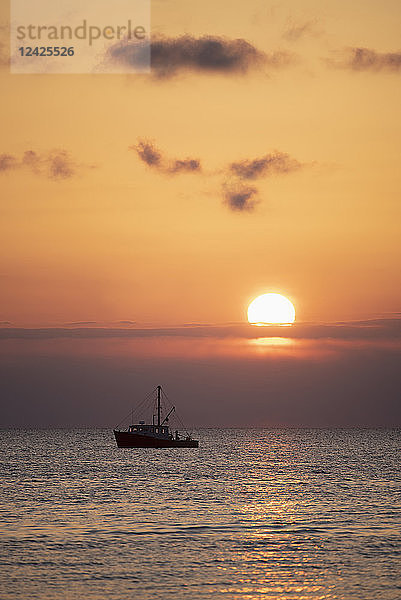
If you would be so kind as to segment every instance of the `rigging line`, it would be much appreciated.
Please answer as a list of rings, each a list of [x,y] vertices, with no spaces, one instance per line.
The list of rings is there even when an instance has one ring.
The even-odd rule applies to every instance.
[[[180,418],[180,417],[177,416],[177,419],[181,426],[181,427],[189,437],[189,434],[190,436],[189,432],[184,424]]]
[[[141,401],[141,403],[134,408],[132,408],[130,413],[132,421],[134,419],[134,415],[136,419],[136,417],[143,408],[147,400],[147,398],[145,398],[145,399]]]
[[[178,415],[176,411],[175,410],[175,415],[174,415],[177,420],[179,424],[181,429],[183,429],[185,433],[189,436],[190,436],[190,434],[188,430]],[[173,406],[167,395],[162,388],[162,395],[164,395],[166,399],[167,399],[171,406]]]
[[[148,398],[146,402],[142,402],[139,406],[135,408],[132,413],[132,419],[135,420],[139,420],[139,418],[147,418],[147,414],[150,410],[152,399]]]
[[[145,404],[147,402],[152,399],[152,396],[157,388],[156,388],[153,390],[145,396],[143,400],[134,408],[136,409],[132,409],[135,413],[139,412],[139,411]]]
[[[131,409],[129,413],[120,421],[116,427],[117,428],[128,419],[129,419],[130,416],[135,414],[136,415],[143,406],[157,389],[158,388],[154,388],[151,392],[146,395],[145,397],[135,409],[135,410]]]
[[[166,400],[167,409],[170,408],[170,409],[175,408],[171,401],[170,400],[168,396],[164,391],[162,387],[161,391],[162,395],[162,398]]]
[[[114,427],[117,429],[119,428],[121,424],[122,424],[130,417],[131,413],[131,411]]]
[[[154,392],[152,392],[146,396],[145,397],[135,408],[136,409],[132,409],[132,412],[136,414],[140,411],[147,402],[151,399],[151,394]]]

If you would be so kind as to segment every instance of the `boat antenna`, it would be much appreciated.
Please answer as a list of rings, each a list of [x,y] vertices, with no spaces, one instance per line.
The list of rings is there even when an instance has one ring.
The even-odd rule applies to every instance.
[[[161,385],[157,386],[157,416],[158,414],[157,426],[160,427],[161,411]]]

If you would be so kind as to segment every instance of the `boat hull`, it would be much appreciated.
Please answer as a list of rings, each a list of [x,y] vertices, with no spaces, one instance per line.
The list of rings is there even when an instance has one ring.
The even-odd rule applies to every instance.
[[[120,431],[114,430],[114,434],[118,448],[197,448],[199,444],[198,440],[178,439],[180,440],[165,438],[166,439],[145,435],[141,435],[137,433],[125,431]]]

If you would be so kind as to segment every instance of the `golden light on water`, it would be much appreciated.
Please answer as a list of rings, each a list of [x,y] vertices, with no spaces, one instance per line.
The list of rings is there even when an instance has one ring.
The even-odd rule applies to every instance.
[[[292,324],[295,320],[295,309],[290,300],[280,294],[274,293],[268,293],[257,297],[250,304],[248,308],[248,319],[249,323],[258,325],[271,324]]]

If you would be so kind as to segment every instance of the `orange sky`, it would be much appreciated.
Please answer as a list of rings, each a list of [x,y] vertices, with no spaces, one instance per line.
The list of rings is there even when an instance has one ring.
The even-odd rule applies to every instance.
[[[220,2],[152,2],[152,26],[155,33],[178,37],[184,34],[226,36],[227,40],[242,37],[263,53],[286,52],[292,57],[288,65],[255,69],[246,74],[182,72],[169,79],[131,75],[10,75],[6,67],[1,68],[1,153],[20,157],[29,149],[46,156],[54,150],[69,152],[75,174],[57,181],[23,168],[0,171],[2,193],[0,270],[2,279],[0,320],[17,326],[48,325],[87,320],[103,323],[125,320],[162,325],[192,322],[211,323],[243,321],[248,303],[258,294],[276,290],[293,300],[299,321],[327,321],[366,318],[400,311],[400,179],[399,158],[401,86],[399,69],[382,68],[355,70],[344,66],[345,48],[363,46],[381,54],[399,51],[399,3],[355,1],[249,2]],[[235,161],[258,158],[274,151],[284,152],[303,165],[297,172],[268,176],[255,182],[259,200],[253,211],[233,212],[223,202],[222,191],[227,165]],[[202,174],[169,175],[145,165],[130,148],[140,139],[151,140],[167,159],[200,158]],[[7,19],[4,3],[2,23]]]

